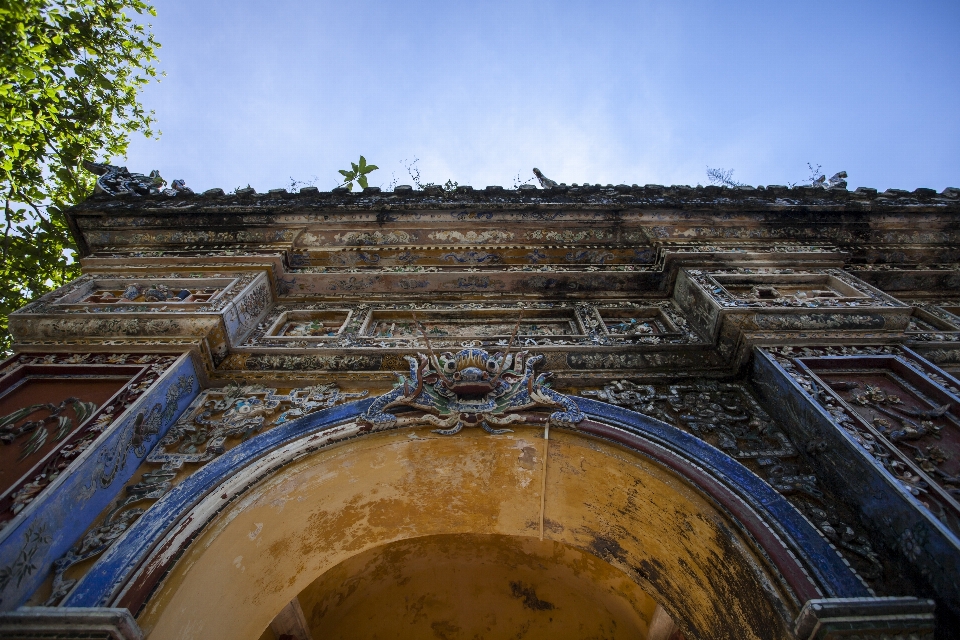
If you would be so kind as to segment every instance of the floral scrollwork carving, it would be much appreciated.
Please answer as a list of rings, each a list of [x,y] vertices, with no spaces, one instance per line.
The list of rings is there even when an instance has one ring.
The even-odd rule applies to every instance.
[[[37,554],[40,548],[50,544],[52,538],[44,524],[33,524],[24,534],[24,544],[14,561],[9,565],[0,568],[0,594],[4,591],[10,583],[15,581],[18,588],[24,580],[38,570]]]
[[[165,404],[156,403],[148,412],[140,412],[126,429],[113,448],[101,452],[98,464],[99,482],[102,487],[109,487],[120,470],[125,467],[128,454],[132,450],[137,457],[143,457],[147,452],[147,442],[149,438],[159,433],[162,425],[173,419],[177,412],[179,401],[193,390],[197,380],[192,376],[182,375],[166,390]]]
[[[256,385],[241,386],[232,385],[220,390],[210,390],[204,393],[170,430],[157,447],[147,458],[147,463],[162,464],[167,469],[178,469],[186,463],[205,463],[223,453],[228,439],[247,440],[267,426],[276,426],[318,410],[331,407],[341,402],[364,397],[368,392],[343,392],[333,383],[291,390],[288,394],[277,394],[276,390]]]
[[[68,595],[79,579],[67,575],[71,568],[103,553],[156,501],[169,491],[178,475],[183,474],[186,464],[202,465],[224,453],[233,443],[242,442],[262,431],[346,401],[364,397],[368,392],[342,392],[334,383],[294,389],[285,394],[258,385],[234,386],[202,392],[145,459],[146,470],[135,484],[128,485],[123,496],[119,498],[101,521],[90,528],[80,540],[53,565],[53,591],[43,606],[56,606]]]
[[[20,355],[11,366],[38,364],[87,364],[144,365],[145,371],[133,381],[129,382],[109,403],[97,409],[89,402],[78,407],[71,397],[64,401],[66,409],[72,405],[74,419],[79,420],[75,429],[59,421],[63,414],[55,416],[51,413],[46,418],[56,417],[57,437],[61,428],[67,428],[68,432],[54,449],[53,454],[45,457],[43,466],[33,471],[11,490],[8,510],[0,513],[0,528],[8,525],[14,515],[18,514],[38,497],[79,456],[90,447],[98,436],[102,433],[130,406],[149,390],[154,382],[176,358],[165,355],[107,354],[74,353],[70,354]],[[15,441],[29,430],[13,421],[0,430],[8,444]],[[54,423],[47,420],[44,425],[31,431],[31,439],[49,437],[35,434],[37,430],[47,431]],[[92,410],[91,414],[83,416],[84,406]]]

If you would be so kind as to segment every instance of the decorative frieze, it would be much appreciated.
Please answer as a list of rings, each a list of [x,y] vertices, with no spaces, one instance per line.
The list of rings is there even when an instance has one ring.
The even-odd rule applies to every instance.
[[[257,271],[227,276],[200,274],[196,277],[174,273],[139,274],[135,277],[118,278],[114,276],[85,275],[19,310],[16,314],[124,313],[218,313],[258,277]]]
[[[0,532],[0,606],[9,609],[23,603],[39,586],[55,560],[68,549],[109,502],[200,389],[190,356],[150,354],[108,354],[76,353],[37,355],[23,354],[6,363],[0,385],[12,380],[12,390],[24,389],[18,378],[28,381],[45,378],[73,391],[78,398],[86,393],[83,385],[106,384],[106,398],[98,403],[98,409],[46,454],[41,448],[30,472],[7,490],[0,518],[7,522]]]
[[[79,354],[20,355],[0,372],[0,402],[9,402],[14,394],[45,394],[44,386],[51,387],[46,393],[57,393],[56,388],[68,389],[72,396],[56,403],[33,404],[19,407],[1,420],[5,454],[12,454],[15,458],[4,465],[5,484],[0,495],[0,529],[6,526],[21,510],[39,497],[45,488],[70,466],[71,462],[84,453],[105,430],[156,381],[159,376],[176,360],[176,356],[159,355],[99,354]],[[94,398],[97,402],[82,399]]]
[[[505,347],[522,308],[523,314],[516,344],[526,347],[542,347],[572,345],[631,345],[696,344],[701,342],[677,308],[668,300],[641,303],[620,301],[583,304],[564,302],[532,302],[390,303],[320,303],[276,306],[245,342],[241,348],[288,347],[406,349],[421,349],[425,347],[421,334],[414,327],[413,312],[418,315],[434,345],[439,348],[458,348],[466,346]],[[310,324],[315,321],[318,333],[331,335],[308,335]],[[290,330],[294,321],[303,323],[302,329]]]
[[[903,332],[909,325],[912,309],[907,305],[838,269],[749,268],[742,267],[716,270],[682,269],[678,275],[673,295],[678,305],[701,332],[712,337],[724,358],[742,362],[749,356],[748,345],[753,344],[794,344],[830,340],[891,341],[902,338]]]
[[[263,318],[273,303],[272,286],[265,272],[248,271],[234,274],[205,274],[157,273],[123,277],[100,275],[86,275],[14,313],[9,316],[10,331],[19,344],[71,343],[77,345],[129,344],[152,336],[157,341],[180,338],[201,347],[215,365],[225,357],[229,344],[239,344]]]

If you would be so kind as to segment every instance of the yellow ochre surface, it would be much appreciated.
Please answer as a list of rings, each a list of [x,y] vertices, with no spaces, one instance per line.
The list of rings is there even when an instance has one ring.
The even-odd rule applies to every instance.
[[[685,480],[646,457],[618,445],[571,431],[552,429],[546,478],[545,541],[538,541],[543,441],[541,429],[517,427],[515,433],[492,436],[472,427],[453,437],[434,434],[426,427],[363,436],[313,453],[272,473],[225,510],[201,533],[179,560],[137,620],[150,639],[258,639],[283,606],[298,596],[316,638],[336,637],[337,624],[367,620],[370,629],[352,637],[427,638],[583,638],[643,637],[652,607],[648,594],[657,600],[690,638],[784,639],[793,610],[774,575],[729,517]],[[554,629],[550,612],[574,625],[588,619],[588,609],[598,616],[589,634]]]
[[[500,638],[521,637],[527,639],[586,638],[643,639],[657,603],[626,575],[597,557],[558,542],[507,536],[453,534],[401,540],[357,555],[327,571],[298,596],[313,638],[344,640],[355,638]]]

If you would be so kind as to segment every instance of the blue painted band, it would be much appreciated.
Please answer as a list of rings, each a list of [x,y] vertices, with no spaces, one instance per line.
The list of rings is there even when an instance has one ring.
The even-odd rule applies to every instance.
[[[310,434],[339,425],[364,413],[375,399],[370,398],[317,412],[273,429],[237,446],[198,470],[157,502],[96,563],[65,602],[63,606],[109,606],[129,576],[138,568],[161,538],[174,526],[181,517],[230,476],[273,450]],[[829,545],[791,505],[762,480],[730,457],[706,443],[676,428],[638,413],[612,405],[584,398],[575,398],[584,413],[673,450],[714,474],[724,484],[731,487],[771,525],[779,524],[779,533],[795,547],[807,568],[824,586],[830,595],[851,597],[869,595],[865,588]]]
[[[758,514],[784,541],[801,560],[805,568],[831,597],[868,597],[871,593],[824,538],[789,502],[762,479],[731,457],[696,437],[668,424],[622,407],[578,396],[575,401],[585,414],[665,447],[708,471],[754,509]]]
[[[366,411],[374,399],[364,399],[317,412],[277,427],[240,444],[199,469],[148,509],[112,547],[106,551],[62,604],[69,607],[108,606],[128,575],[135,570],[155,545],[175,524],[181,517],[227,478],[269,452],[313,432],[332,427],[354,418]]]

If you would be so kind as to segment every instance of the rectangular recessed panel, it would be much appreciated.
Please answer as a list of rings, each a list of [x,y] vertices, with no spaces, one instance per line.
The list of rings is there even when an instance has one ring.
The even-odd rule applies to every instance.
[[[114,305],[118,306],[133,305],[140,307],[147,305],[200,305],[215,301],[236,280],[232,278],[173,278],[160,280],[156,279],[104,279],[95,280],[57,300],[55,304],[80,306],[95,305]]]
[[[669,321],[659,308],[652,308],[628,309],[600,309],[599,312],[608,333],[615,336],[632,337],[639,337],[679,333]]]
[[[712,276],[713,280],[731,296],[741,300],[755,300],[788,298],[811,299],[840,299],[863,298],[867,296],[834,276],[823,274],[748,274],[726,275],[719,274]]]
[[[418,319],[429,338],[510,338],[520,320],[518,335],[524,337],[565,336],[583,335],[572,310],[553,311],[525,310],[522,321],[517,310],[477,310],[458,311],[426,311],[418,313]],[[410,311],[374,311],[363,327],[362,336],[385,339],[396,338],[418,338],[421,331],[416,327]]]
[[[30,374],[0,392],[0,417],[9,422],[0,432],[3,444],[0,448],[0,494],[2,494],[43,459],[47,454],[63,445],[81,425],[78,402],[92,403],[94,410],[101,407],[130,380],[131,375],[95,376],[76,375],[59,377]]]
[[[283,313],[268,331],[267,335],[275,338],[306,339],[329,339],[337,337],[343,330],[351,315],[350,310],[326,310],[322,311],[300,311]]]

